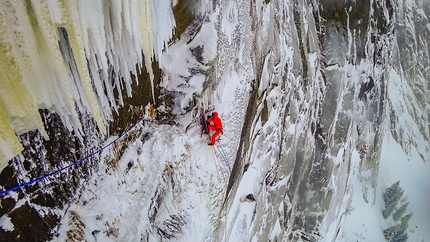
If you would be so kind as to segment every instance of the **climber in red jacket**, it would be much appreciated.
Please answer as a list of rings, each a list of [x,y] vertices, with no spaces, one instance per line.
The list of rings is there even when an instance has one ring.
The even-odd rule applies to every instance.
[[[208,125],[209,126],[207,126],[209,130],[214,130],[215,132],[212,136],[211,143],[208,144],[210,145],[214,145],[216,141],[216,137],[221,133],[222,133],[223,128],[221,119],[219,117],[217,112],[213,112],[212,117],[208,117],[207,121]],[[214,124],[211,124],[212,123]]]

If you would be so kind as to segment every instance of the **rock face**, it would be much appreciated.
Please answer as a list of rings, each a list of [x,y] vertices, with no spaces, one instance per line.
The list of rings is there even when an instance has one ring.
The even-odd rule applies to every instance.
[[[91,168],[97,165],[97,159],[90,158],[83,163],[65,170],[60,173],[55,172],[82,158],[95,150],[94,141],[99,141],[99,133],[94,122],[89,118],[84,127],[85,131],[89,134],[82,143],[63,125],[58,115],[42,109],[40,113],[50,140],[45,140],[37,130],[29,132],[20,136],[20,140],[24,147],[24,151],[9,162],[9,165],[0,173],[1,187],[7,189],[47,176],[43,180],[29,184],[12,192],[2,195],[1,212],[3,219],[9,220],[10,224],[3,224],[1,232],[2,241],[45,241],[51,239],[53,234],[52,230],[58,223],[63,210],[67,208],[69,203],[75,200],[83,182],[90,177],[92,172]]]
[[[137,3],[139,7],[124,8],[111,2],[97,1],[86,7],[75,2],[64,3],[59,1],[44,2],[6,1],[0,12],[0,51],[4,57],[0,61],[2,91],[0,113],[2,134],[0,138],[0,161],[1,165],[0,184],[2,191],[24,184],[23,188],[1,195],[1,216],[0,241],[45,241],[52,237],[64,211],[79,197],[82,185],[98,167],[99,159],[96,155],[82,160],[100,148],[100,144],[106,135],[104,131],[109,123],[109,135],[119,134],[143,114],[143,107],[155,99],[154,95],[159,95],[159,89],[153,86],[159,84],[160,70],[151,57],[160,53],[171,36],[174,20],[170,1],[157,1],[158,5],[153,6],[151,1]],[[153,15],[153,17],[163,16],[163,28],[154,29],[142,27],[152,21],[146,13],[156,11],[155,7],[168,12]],[[150,39],[157,33],[154,39],[163,38],[154,45],[150,40],[142,47],[140,40],[143,35]],[[142,28],[131,28],[130,14]],[[138,21],[139,12],[145,8],[145,21]],[[147,59],[143,60],[144,52]]]
[[[181,95],[188,97],[181,111],[193,110],[196,96],[188,96],[194,87],[190,82],[191,76],[200,76],[203,81],[200,99],[221,95],[216,92],[226,76],[234,73],[241,77],[250,92],[242,93],[248,102],[237,101],[235,113],[228,118],[230,131],[240,131],[239,140],[228,144],[228,156],[235,157],[234,165],[224,194],[224,183],[199,164],[200,157],[192,157],[195,140],[187,140],[181,129],[169,130],[140,129],[157,134],[153,137],[145,134],[132,138],[154,159],[160,158],[154,150],[164,154],[165,133],[171,132],[171,136],[184,143],[184,151],[176,155],[166,155],[161,167],[141,165],[139,150],[133,159],[119,165],[119,160],[128,147],[124,145],[116,147],[120,155],[102,165],[111,178],[123,171],[117,183],[134,184],[133,189],[124,193],[134,197],[133,204],[147,209],[138,213],[128,209],[118,194],[115,201],[126,215],[110,218],[101,210],[91,221],[95,224],[106,221],[106,230],[85,228],[86,222],[75,205],[73,211],[67,208],[77,201],[83,205],[99,198],[96,194],[79,196],[84,183],[91,179],[91,187],[96,189],[98,182],[93,173],[98,167],[101,157],[96,157],[1,197],[0,210],[0,241],[47,241],[58,235],[57,226],[65,213],[71,228],[64,228],[63,238],[83,240],[103,235],[111,238],[130,238],[119,223],[132,217],[140,224],[133,238],[162,240],[192,238],[193,232],[183,236],[195,222],[192,217],[207,212],[208,221],[191,232],[206,229],[200,238],[218,241],[317,241],[323,239],[336,239],[340,230],[329,236],[329,226],[339,224],[351,208],[341,206],[353,173],[362,185],[359,193],[365,203],[376,204],[382,137],[389,132],[406,153],[416,150],[423,161],[429,161],[429,143],[418,143],[416,137],[430,140],[430,113],[429,26],[430,4],[417,1],[357,1],[351,0],[271,1],[212,1],[216,13],[217,58],[209,63],[203,63],[204,46],[189,48],[198,63],[208,69],[190,68],[190,77],[182,76],[184,85],[164,90],[160,99],[169,113]],[[64,126],[58,114],[40,108],[40,113],[49,141],[37,131],[31,131],[18,137],[25,149],[20,155],[12,159],[0,175],[0,187],[7,189],[54,172],[94,152],[102,139],[94,119],[90,115],[81,114],[83,141]],[[132,106],[120,109],[109,129],[118,135],[128,126],[128,122],[141,116],[143,108],[152,98],[151,83],[146,81],[138,87],[132,86],[133,97],[129,101],[124,90],[124,102]],[[191,42],[207,18],[201,18],[188,28],[186,43]],[[157,181],[146,181],[147,177],[138,177],[145,169],[159,176]],[[155,80],[165,75],[153,62]],[[207,202],[206,208],[192,200],[195,196]],[[402,91],[400,98],[393,95],[393,86]],[[149,75],[142,74],[135,77],[148,81]],[[218,176],[225,174],[218,163]],[[151,188],[146,191],[138,190],[144,185]],[[411,123],[419,127],[412,130]]]
[[[241,19],[243,25],[251,24],[254,34],[248,41],[253,41],[253,66],[256,78],[254,89],[249,102],[246,120],[242,134],[242,140],[229,186],[229,202],[232,206],[226,215],[236,217],[228,226],[231,235],[244,229],[248,239],[284,241],[315,241],[325,237],[323,219],[335,208],[334,203],[340,202],[348,187],[349,172],[357,173],[363,187],[362,196],[367,203],[375,204],[378,177],[382,138],[385,131],[391,132],[398,142],[406,145],[403,149],[408,150],[408,146],[421,147],[415,142],[408,142],[397,135],[405,130],[398,118],[400,110],[393,105],[396,98],[388,94],[388,84],[393,81],[393,69],[398,73],[404,73],[402,85],[413,90],[412,99],[422,100],[423,93],[429,94],[428,70],[420,64],[414,65],[418,59],[425,63],[429,62],[428,37],[429,29],[422,24],[429,24],[425,13],[429,5],[411,1],[337,1],[323,0],[310,2],[294,1],[287,3],[276,1],[250,4],[250,10],[253,22],[248,24],[245,19]],[[428,122],[428,101],[415,103],[411,100],[401,106],[414,116],[420,131],[418,135],[428,141],[428,129],[424,123]],[[243,210],[235,202],[245,197],[246,183],[255,198],[255,207],[252,214],[239,215]],[[355,154],[359,154],[359,162],[356,168],[353,161]],[[383,130],[384,124],[389,124],[390,131]],[[428,153],[428,144],[421,152]],[[339,220],[344,216],[335,212]],[[421,156],[424,162],[429,154]],[[250,169],[259,171],[252,175]],[[253,185],[248,184],[250,179],[254,180]],[[239,1],[238,5],[247,4]],[[230,235],[223,235],[229,240]]]

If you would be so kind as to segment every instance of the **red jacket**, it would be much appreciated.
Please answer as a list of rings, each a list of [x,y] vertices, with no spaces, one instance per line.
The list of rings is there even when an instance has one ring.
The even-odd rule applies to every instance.
[[[219,117],[217,112],[213,112],[213,118],[211,119],[206,120],[209,122],[213,122],[214,123],[213,127],[214,126],[216,130],[218,130],[222,132],[223,127],[222,126],[222,122],[220,118]]]

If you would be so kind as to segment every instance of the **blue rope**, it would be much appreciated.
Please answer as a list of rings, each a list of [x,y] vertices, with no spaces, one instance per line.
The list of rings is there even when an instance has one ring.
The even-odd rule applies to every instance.
[[[137,122],[125,131],[118,137],[100,149],[75,162],[65,167],[59,169],[53,172],[40,177],[30,181],[24,183],[9,189],[0,192],[0,196],[23,187],[33,184],[42,180],[48,177],[52,176],[80,163],[88,159],[101,152],[105,149],[110,146],[121,138],[132,129],[141,121],[146,122],[154,122],[158,124],[163,124],[174,120],[179,118],[166,119],[164,120],[157,121],[146,119],[142,119],[140,118]]]

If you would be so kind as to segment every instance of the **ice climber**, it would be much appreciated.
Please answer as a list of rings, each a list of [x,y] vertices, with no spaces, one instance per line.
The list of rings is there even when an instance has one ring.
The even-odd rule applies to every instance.
[[[212,117],[209,116],[207,120],[208,126],[207,124],[208,130],[213,130],[216,132],[212,135],[211,142],[209,145],[214,145],[216,141],[216,137],[221,133],[222,133],[223,128],[221,119],[219,117],[217,112],[213,112]],[[212,123],[214,124],[211,124]]]

